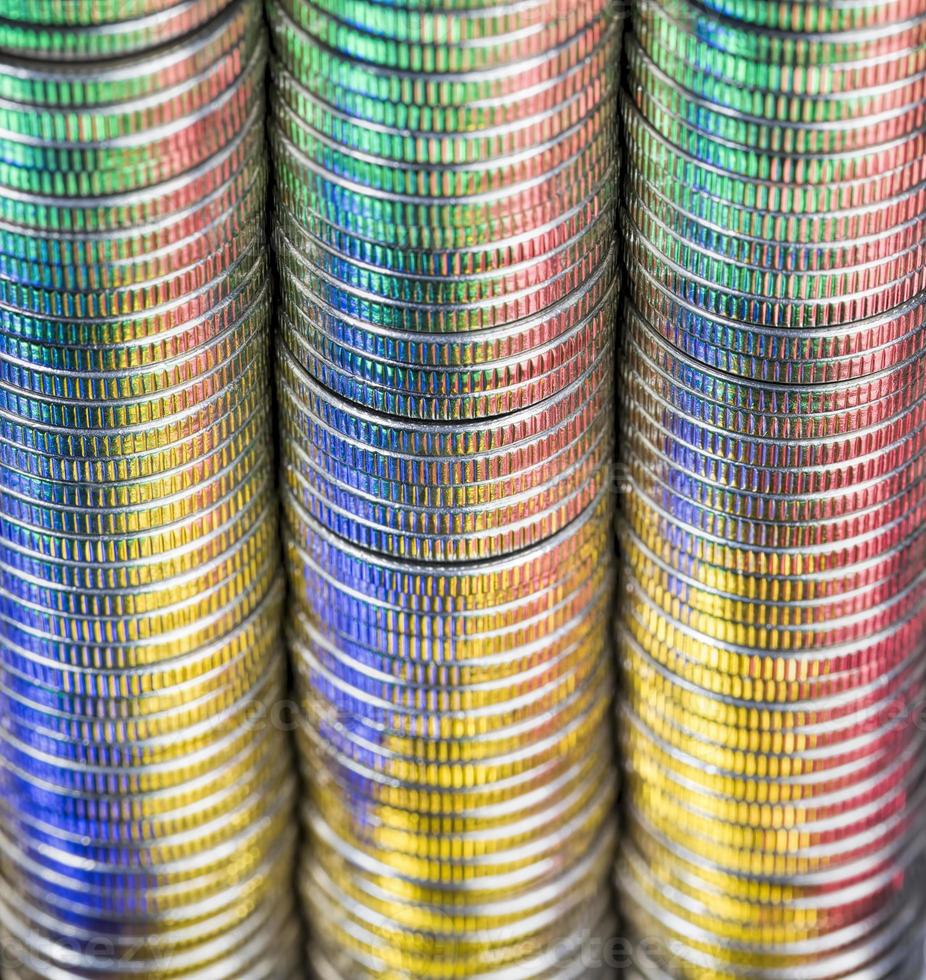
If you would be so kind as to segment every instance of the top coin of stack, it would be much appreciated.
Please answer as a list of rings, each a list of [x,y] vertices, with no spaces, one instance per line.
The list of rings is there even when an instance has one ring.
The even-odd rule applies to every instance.
[[[628,157],[625,246],[630,297],[626,308],[621,393],[622,460],[630,485],[619,526],[627,579],[618,629],[624,686],[620,716],[627,775],[626,827],[617,873],[625,916],[636,940],[636,975],[651,977],[920,977],[924,912],[922,861],[926,732],[922,723],[926,581],[926,328],[926,196],[926,9],[922,2],[772,3],[761,0],[649,0],[635,4],[623,106]]]
[[[323,977],[442,976],[594,977],[583,939],[610,926],[606,879],[611,845],[614,778],[608,734],[610,675],[605,639],[611,573],[608,488],[612,432],[611,336],[614,310],[615,70],[619,24],[607,0],[536,0],[515,4],[276,0],[268,7],[274,48],[271,138],[276,168],[275,241],[281,278],[279,384],[287,542],[294,603],[289,622],[303,714],[299,737],[308,784],[302,881],[313,938],[310,959]]]
[[[291,889],[293,776],[282,734],[266,721],[284,693],[279,615],[282,594],[269,422],[268,345],[269,289],[262,226],[266,177],[263,118],[266,42],[257,0],[239,0],[182,39],[131,56],[83,62],[9,58],[0,59],[0,794],[0,927],[4,980],[74,977],[286,978],[294,974],[299,951]],[[49,14],[66,14],[83,4],[35,4]]]

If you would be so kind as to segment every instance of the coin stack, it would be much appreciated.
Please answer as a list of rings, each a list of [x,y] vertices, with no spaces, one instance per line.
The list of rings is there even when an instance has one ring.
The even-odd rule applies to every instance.
[[[926,499],[926,295],[926,5],[921,0],[835,4],[804,0],[642,0],[634,5],[622,105],[628,163],[624,250],[628,275],[620,382],[622,464],[629,486],[618,525],[626,571],[617,631],[622,678],[619,719],[626,774],[626,820],[616,874],[638,977],[919,978],[922,969],[924,769],[926,742],[923,708]]]
[[[275,244],[281,281],[278,372],[286,543],[293,599],[287,626],[301,705],[298,739],[307,786],[302,816],[307,840],[299,875],[312,936],[309,959],[323,980],[383,977],[596,977],[595,938],[612,930],[607,880],[612,859],[614,777],[609,728],[611,677],[606,637],[613,565],[609,537],[612,434],[617,19],[607,0],[544,0],[484,7],[469,0],[276,0],[268,6],[274,50],[271,132],[275,171]]]
[[[0,76],[0,837],[0,939],[4,980],[86,977],[285,980],[300,958],[291,880],[294,772],[272,709],[281,702],[284,660],[279,622],[284,578],[278,552],[268,377],[269,287],[262,227],[266,178],[263,113],[266,42],[258,0],[216,4],[75,3],[6,3]],[[117,54],[119,39],[144,38],[156,47]],[[108,15],[127,18],[117,25],[84,18]],[[186,17],[196,30],[174,37]]]

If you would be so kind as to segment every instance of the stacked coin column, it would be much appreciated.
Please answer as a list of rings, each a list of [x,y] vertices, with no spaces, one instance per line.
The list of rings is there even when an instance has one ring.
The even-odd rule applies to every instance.
[[[153,5],[149,21],[138,3],[111,5],[110,15],[138,13],[140,19],[91,27],[4,22],[0,78],[0,843],[0,928],[4,979],[89,977],[287,978],[300,956],[291,889],[294,772],[271,710],[282,697],[284,659],[279,622],[282,593],[269,413],[268,325],[270,293],[262,228],[266,178],[263,107],[266,42],[258,0],[236,0],[215,16],[217,4]],[[14,4],[21,17],[105,15],[107,4]]]
[[[609,740],[610,672],[605,623],[612,577],[609,540],[614,278],[616,18],[605,0],[552,1],[485,8],[453,0],[438,4],[278,0],[268,6],[274,50],[271,135],[275,169],[275,244],[281,283],[278,378],[287,548],[292,591],[289,632],[301,703],[300,750],[308,788],[303,813],[307,840],[299,875],[311,932],[311,965],[324,978],[481,976],[566,977],[597,975],[587,938],[609,926],[608,868],[613,836],[614,768]]]
[[[618,631],[623,681],[620,726],[627,777],[626,822],[617,876],[639,977],[920,977],[924,894],[921,864],[926,728],[923,724],[926,342],[924,327],[926,12],[923,4],[648,0],[635,4],[623,106],[629,166],[624,223],[629,289],[621,364],[622,461],[631,491],[624,499],[620,528],[626,573]]]

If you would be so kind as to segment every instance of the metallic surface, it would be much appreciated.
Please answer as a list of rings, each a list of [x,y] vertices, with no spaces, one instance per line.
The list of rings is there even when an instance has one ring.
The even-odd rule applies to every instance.
[[[273,45],[271,135],[275,173],[275,245],[280,284],[277,356],[285,541],[291,588],[288,635],[299,697],[297,740],[306,783],[300,880],[311,933],[308,962],[319,977],[602,977],[610,974],[589,950],[615,929],[606,880],[613,853],[615,778],[610,735],[611,675],[606,640],[612,581],[613,328],[617,298],[615,247],[618,17],[603,0],[481,6],[453,0],[436,4],[278,0],[268,5]]]
[[[286,695],[280,624],[282,598],[270,425],[269,340],[270,291],[262,228],[266,174],[262,134],[266,40],[255,0],[227,4],[22,3],[5,6],[0,25],[0,374],[0,928],[4,978],[124,977],[287,978],[297,969],[300,942],[289,884],[294,843],[295,777],[277,715]]]
[[[633,958],[632,977],[917,978],[923,969],[924,732],[922,710],[926,664],[926,554],[923,535],[924,277],[922,189],[926,10],[919,3],[707,2],[649,0],[635,4],[621,101],[629,172],[622,210],[629,298],[623,310],[619,387],[621,474],[627,484],[617,528],[624,565],[617,637],[623,686],[618,715],[626,783],[624,830],[616,877]]]

